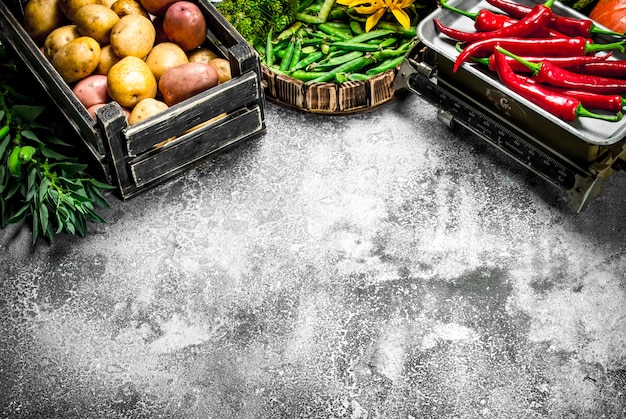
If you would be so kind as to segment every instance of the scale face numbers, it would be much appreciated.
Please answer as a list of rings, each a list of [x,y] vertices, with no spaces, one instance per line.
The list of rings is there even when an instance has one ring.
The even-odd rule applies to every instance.
[[[593,197],[601,182],[580,168],[551,151],[493,112],[440,79],[434,79],[413,69],[406,81],[410,90],[428,100],[438,108],[439,118],[449,126],[459,125],[496,147],[532,171],[564,191],[569,195],[573,209],[577,212],[581,211]]]

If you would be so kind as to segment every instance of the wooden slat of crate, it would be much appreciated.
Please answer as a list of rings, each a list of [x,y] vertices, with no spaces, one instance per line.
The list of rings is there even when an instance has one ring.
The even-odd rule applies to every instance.
[[[227,117],[203,128],[192,132],[158,149],[129,163],[131,173],[137,187],[142,188],[162,178],[168,178],[181,171],[241,141],[252,138],[263,129],[263,122],[260,108],[256,108],[231,117]]]
[[[172,107],[151,119],[143,121],[127,128],[123,133],[128,157],[136,157],[149,150],[158,144],[174,135],[213,118],[219,114],[231,112],[261,100],[261,91],[257,75],[250,71],[242,75],[214,88],[210,89]]]

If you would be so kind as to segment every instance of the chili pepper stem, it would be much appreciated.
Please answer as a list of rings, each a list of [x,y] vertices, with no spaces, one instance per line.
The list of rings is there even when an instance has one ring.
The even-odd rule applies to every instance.
[[[624,46],[626,39],[621,41],[611,43],[599,44],[592,43],[588,43],[585,48],[585,52],[590,53],[611,50],[617,50],[622,53],[625,51]]]
[[[496,46],[495,49],[500,52],[512,58],[525,65],[535,74],[539,73],[541,67],[541,63],[534,63],[526,60],[521,57],[514,54],[510,52],[499,46]]]
[[[465,10],[459,9],[449,5],[448,4],[446,0],[440,0],[440,2],[442,9],[446,9],[454,12],[463,16],[465,16],[473,20],[477,19],[478,13],[473,13]]]
[[[614,114],[609,115],[596,113],[590,111],[585,108],[580,104],[579,104],[576,110],[577,116],[582,117],[588,117],[596,119],[603,120],[611,122],[616,122],[622,120],[623,114],[621,111]]]

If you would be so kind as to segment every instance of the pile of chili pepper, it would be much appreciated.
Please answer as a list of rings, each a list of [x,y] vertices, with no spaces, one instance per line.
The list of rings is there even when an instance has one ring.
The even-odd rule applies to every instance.
[[[566,121],[576,121],[580,116],[614,122],[621,120],[626,102],[626,60],[616,59],[612,51],[624,52],[626,34],[610,31],[597,26],[590,19],[559,15],[552,10],[553,0],[530,7],[507,0],[485,0],[499,11],[495,11],[485,8],[475,13],[449,6],[445,0],[440,0],[442,8],[472,19],[475,31],[463,31],[443,24],[437,19],[432,19],[438,32],[455,41],[459,52],[453,67],[454,73],[466,62],[481,63],[493,71],[505,86],[554,115]],[[594,39],[595,34],[613,38],[613,42],[597,43]]]

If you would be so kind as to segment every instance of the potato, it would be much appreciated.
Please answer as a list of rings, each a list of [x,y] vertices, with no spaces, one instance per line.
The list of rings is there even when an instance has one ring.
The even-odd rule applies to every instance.
[[[142,59],[146,57],[153,47],[156,39],[156,30],[150,19],[137,14],[132,14],[121,17],[112,29],[110,36],[110,44],[114,53],[119,57],[134,56]]]
[[[217,72],[213,67],[208,64],[194,62],[190,62],[169,69],[164,72],[159,81],[158,87],[165,103],[169,106],[176,104],[199,93],[217,85],[219,81]]]
[[[191,62],[197,62],[208,63],[213,59],[218,57],[217,53],[208,48],[204,47],[200,47],[189,51],[187,51],[188,60]]]
[[[44,55],[51,61],[58,50],[70,41],[80,37],[81,35],[74,24],[68,24],[55,29],[47,36],[44,42],[43,49]]]
[[[59,73],[64,80],[69,84],[77,81],[91,74],[97,67],[101,51],[100,46],[96,40],[90,37],[82,36],[68,42],[57,51],[52,60],[52,65]]]
[[[110,45],[106,45],[101,48],[100,60],[97,67],[94,73],[100,74],[107,75],[111,67],[121,59],[121,58],[114,54]]]
[[[107,75],[91,74],[77,82],[72,89],[73,93],[82,104],[87,108],[97,104],[107,103],[111,100],[107,91]]]
[[[155,16],[163,16],[169,6],[178,0],[140,0],[141,3],[145,10],[146,10],[151,14]]]
[[[59,0],[58,6],[67,18],[74,24],[76,14],[80,8],[86,5],[91,4],[101,4],[101,0]]]
[[[172,42],[161,42],[163,43],[156,44],[150,52],[145,60],[158,82],[162,74],[168,69],[188,62],[187,56],[183,50],[176,44]]]
[[[138,0],[117,0],[111,5],[111,9],[120,17],[130,14],[139,14],[147,18],[150,17],[147,11],[146,11]]]
[[[155,98],[157,91],[157,83],[155,78],[145,61],[140,58],[133,56],[127,56],[111,67],[107,76],[107,89],[110,97],[124,107],[132,110],[137,103],[146,98]]]
[[[24,9],[24,13],[23,22],[25,30],[30,37],[37,43],[43,42],[50,33],[55,29],[63,25],[66,21],[66,17],[58,6],[60,0],[29,0]]]
[[[218,58],[213,59],[208,62],[208,64],[215,68],[218,74],[219,83],[223,83],[232,79],[231,69],[229,61],[223,58]]]
[[[145,98],[136,104],[130,113],[128,120],[128,124],[131,125],[135,124],[139,122],[157,114],[169,108],[164,102],[154,98]]]
[[[110,34],[113,27],[121,18],[111,9],[101,4],[89,4],[81,8],[76,14],[74,22],[78,31],[85,36],[89,36],[93,38],[103,46],[109,43]]]
[[[178,44],[183,50],[188,51],[198,47],[205,41],[207,34],[207,26],[205,18],[201,10],[196,4],[189,1],[181,0],[171,5],[167,10],[163,18],[163,29],[169,40]]]
[[[112,6],[116,0],[100,0],[100,3],[110,8],[112,8]]]

